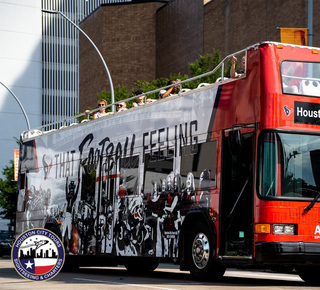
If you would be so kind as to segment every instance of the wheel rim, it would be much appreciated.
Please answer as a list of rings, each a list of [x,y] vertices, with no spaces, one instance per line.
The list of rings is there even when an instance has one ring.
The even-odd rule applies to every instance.
[[[209,261],[210,249],[209,240],[207,236],[203,233],[198,233],[200,234],[197,234],[193,242],[192,247],[192,258],[195,265],[198,269],[202,269],[205,268]]]

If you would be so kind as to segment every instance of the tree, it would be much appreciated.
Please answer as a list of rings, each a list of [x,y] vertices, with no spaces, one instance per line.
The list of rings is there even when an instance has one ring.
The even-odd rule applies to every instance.
[[[183,75],[180,74],[176,74],[178,75],[170,75],[169,78],[161,78],[154,80],[150,82],[137,81],[134,85],[137,87],[131,91],[135,92],[136,88],[141,88],[144,92],[149,92],[164,87],[168,85],[169,80],[174,80],[178,79],[180,80],[184,80],[189,78],[188,75],[181,76]],[[148,98],[157,99],[158,99],[159,92],[154,92],[156,93],[148,94]]]
[[[117,102],[126,99],[130,97],[130,95],[126,86],[124,86],[118,85],[114,90],[114,101]],[[111,92],[109,91],[104,90],[99,94],[97,94],[97,99],[99,100],[103,99],[107,101],[109,105],[110,103],[111,105]],[[106,112],[111,111],[111,107],[106,110]],[[128,104],[127,105],[128,107]]]
[[[183,76],[179,74],[177,75],[172,75],[168,78],[161,78],[154,80],[150,82],[136,81],[133,88],[129,92],[126,86],[118,85],[115,89],[114,96],[115,102],[123,100],[135,96],[135,91],[139,88],[143,90],[144,92],[148,92],[167,86],[168,81],[174,79],[178,79],[183,80],[188,78],[188,75]],[[110,105],[111,101],[111,92],[104,90],[99,94],[97,94],[97,100],[105,99]],[[157,99],[159,92],[155,92],[157,93],[148,94],[148,98]],[[127,102],[127,108],[129,108],[133,105],[131,104],[137,100],[134,99]],[[111,108],[108,109],[111,111]]]
[[[2,218],[10,220],[10,222],[9,226],[13,226],[14,224],[16,209],[16,199],[17,183],[14,179],[14,161],[10,159],[10,165],[5,166],[5,167],[2,171],[2,173],[4,177],[4,179],[0,178],[0,215]]]
[[[170,75],[169,78],[161,78],[154,80],[150,82],[137,80],[134,84],[134,87],[129,91],[127,87],[119,85],[115,88],[114,97],[116,102],[129,98],[134,96],[137,89],[141,89],[145,92],[149,92],[167,86],[168,81],[177,79],[184,80],[188,79],[190,77],[187,75],[176,74],[178,75]],[[208,53],[204,55],[199,55],[199,58],[194,62],[189,64],[189,68],[193,77],[206,73],[214,69],[221,61],[221,55],[219,51],[213,49],[213,53]],[[207,76],[198,79],[194,81],[185,83],[184,86],[186,88],[193,89],[197,87],[200,83],[211,83],[216,82],[217,78],[221,76],[221,67],[216,72]],[[111,101],[111,92],[105,90],[98,94],[97,95],[97,100],[105,99],[110,105]],[[228,61],[228,65],[225,66],[224,76],[230,76],[231,61]],[[148,94],[147,98],[158,99],[159,91],[154,93]],[[135,100],[127,101],[127,108],[130,108]],[[110,108],[105,111],[111,111],[111,108]],[[90,110],[93,108],[87,108]]]
[[[189,63],[189,68],[193,77],[201,75],[213,70],[214,68],[218,66],[221,61],[221,55],[219,51],[213,49],[213,53],[208,53],[204,55],[199,55],[199,59],[192,63]],[[198,79],[193,82],[189,82],[185,85],[189,88],[195,88],[201,83],[214,83],[221,75],[222,71],[220,67],[217,71],[212,74],[207,75],[209,76],[202,77]],[[230,59],[227,66],[224,71],[224,76],[230,76],[231,61]]]

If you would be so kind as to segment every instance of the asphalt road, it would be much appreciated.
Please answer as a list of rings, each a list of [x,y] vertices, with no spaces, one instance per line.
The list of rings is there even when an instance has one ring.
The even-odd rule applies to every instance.
[[[195,281],[189,272],[183,272],[179,271],[178,266],[167,264],[161,264],[157,270],[147,275],[134,276],[127,271],[123,267],[109,268],[81,268],[79,272],[75,273],[67,273],[61,272],[51,280],[40,282],[29,281],[23,278],[16,272],[10,259],[2,259],[0,262],[0,289],[5,290],[30,289],[34,290],[41,289],[78,290],[85,290],[106,289],[111,290],[116,289],[120,290],[148,289],[169,290],[184,289],[188,290],[225,289],[244,289],[250,286],[250,290],[259,289],[295,289],[320,289],[320,287],[308,287],[297,275],[289,274],[280,274],[252,271],[242,271],[235,269],[228,269],[221,282],[203,282]]]

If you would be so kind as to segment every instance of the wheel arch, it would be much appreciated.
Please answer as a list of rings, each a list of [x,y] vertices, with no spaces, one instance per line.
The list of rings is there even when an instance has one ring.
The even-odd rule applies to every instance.
[[[48,230],[50,230],[57,235],[60,239],[61,240],[62,240],[62,236],[60,228],[60,224],[54,219],[52,218],[46,220],[45,226],[44,228]]]
[[[179,235],[179,254],[180,266],[180,270],[186,270],[186,271],[190,270],[189,267],[186,256],[187,256],[187,247],[190,233],[194,224],[199,223],[203,223],[210,229],[211,237],[213,241],[214,250],[213,251],[213,256],[215,256],[217,243],[217,233],[216,228],[211,219],[207,210],[203,209],[199,209],[197,210],[193,210],[188,213],[183,222]]]

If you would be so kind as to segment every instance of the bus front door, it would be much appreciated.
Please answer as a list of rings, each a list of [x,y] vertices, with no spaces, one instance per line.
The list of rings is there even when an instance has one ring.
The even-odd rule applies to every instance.
[[[248,259],[252,258],[253,220],[253,163],[254,132],[248,132],[248,128],[245,133],[241,134],[240,128],[236,130],[225,131],[223,135],[222,166],[222,173],[220,197],[220,245],[219,256],[224,259],[233,259],[237,258],[242,259]],[[236,132],[236,138],[230,138],[229,134]]]

